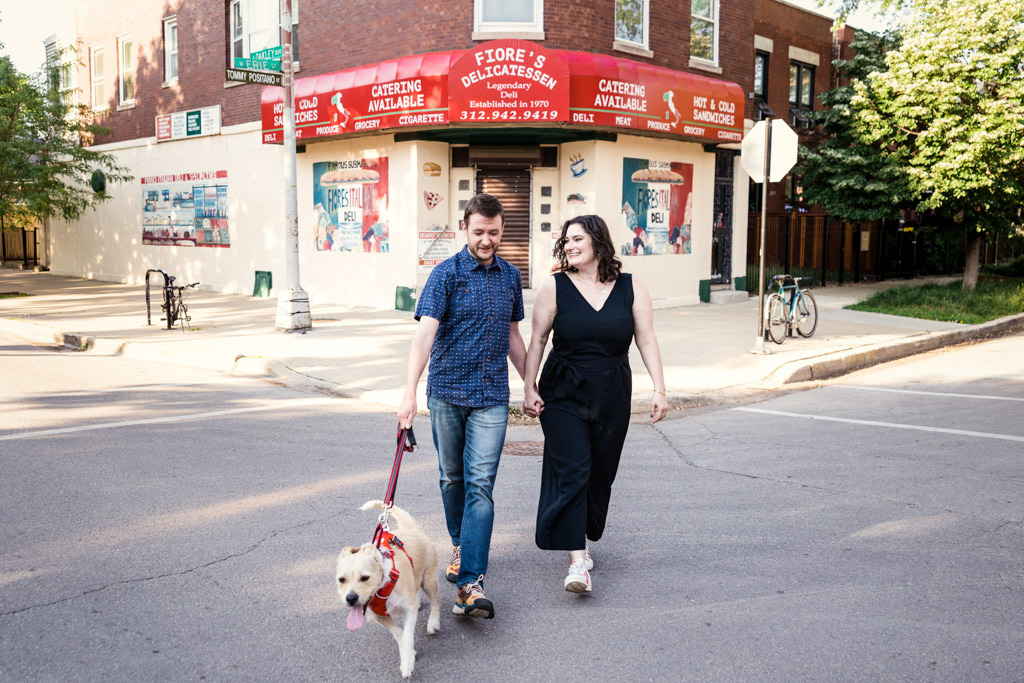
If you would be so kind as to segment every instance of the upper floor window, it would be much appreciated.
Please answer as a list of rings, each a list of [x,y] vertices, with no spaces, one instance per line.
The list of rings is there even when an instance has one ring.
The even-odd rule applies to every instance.
[[[177,24],[176,17],[172,16],[163,20],[164,60],[164,83],[171,83],[176,82],[178,78],[178,57]]]
[[[124,105],[134,104],[135,98],[135,61],[132,36],[128,35],[118,38],[118,58],[119,104]]]
[[[774,113],[767,104],[769,54],[760,50],[755,52],[754,81],[753,90],[755,110],[755,120],[763,120],[770,117],[774,117]]]
[[[536,35],[543,33],[543,0],[474,0],[474,33],[519,33],[534,34],[536,39],[542,39],[544,35]]]
[[[795,127],[808,128],[812,125],[808,114],[813,110],[814,86],[814,77],[815,67],[797,62],[791,62],[790,71],[790,101],[791,124]]]
[[[230,55],[233,67],[233,58],[248,58],[252,53],[281,45],[281,11],[280,0],[231,0],[229,8],[231,51]],[[292,0],[292,58],[296,63],[299,59],[298,36],[299,0]]]
[[[718,0],[691,0],[691,57],[716,64],[718,60]]]
[[[107,108],[105,85],[104,52],[102,45],[90,46],[89,52],[90,64],[91,103],[93,111],[100,111]]]
[[[615,40],[625,42],[646,49],[648,45],[649,0],[615,0]]]

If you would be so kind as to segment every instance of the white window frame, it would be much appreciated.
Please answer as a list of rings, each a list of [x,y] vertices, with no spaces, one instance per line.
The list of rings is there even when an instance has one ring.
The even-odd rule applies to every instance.
[[[178,59],[179,52],[178,48],[177,27],[177,23],[176,14],[163,19],[164,70],[164,85],[171,85],[178,82],[178,70],[179,66]],[[173,32],[173,40],[170,38]]]
[[[132,34],[125,34],[117,37],[117,51],[118,97],[119,107],[129,107],[134,106],[136,99],[136,61]],[[126,64],[125,51],[127,45],[130,63]],[[131,92],[129,97],[126,86],[130,77]]]
[[[105,74],[104,45],[102,43],[89,46],[90,93],[92,111],[102,111],[108,108],[105,90]],[[96,59],[98,55],[102,61],[98,72],[96,66]]]
[[[640,42],[635,41],[619,36],[616,24],[614,40],[616,44],[620,44],[645,49],[649,49],[649,12],[650,0],[615,0],[615,6],[616,14],[619,2],[639,2],[642,6],[642,38]]]
[[[251,33],[245,32],[245,26],[249,23],[257,8],[265,4],[273,4],[274,0],[230,0],[228,12],[229,36],[229,67],[234,67],[234,57],[249,57],[252,52],[276,46],[281,44],[281,6],[278,0],[276,18],[277,36],[270,45],[260,45],[253,49]],[[297,42],[297,32],[299,21],[299,0],[292,0],[292,13],[293,69],[298,69],[298,61],[295,57],[294,46]],[[240,10],[242,21],[242,34],[237,36],[236,16]],[[240,43],[240,49],[236,50],[236,43]]]
[[[719,61],[720,9],[719,4],[719,0],[710,0],[710,6],[713,13],[712,17],[701,16],[694,13],[691,5],[691,48],[690,58],[701,63],[713,65],[717,66]],[[698,56],[693,53],[693,35],[692,26],[695,19],[709,23],[713,26],[712,55],[710,59],[706,57]]]
[[[474,23],[473,40],[484,40],[500,38],[516,38],[534,40],[544,40],[544,0],[533,0],[534,8],[533,12],[534,22],[486,22],[483,17],[484,11],[484,4],[489,1],[496,2],[501,0],[474,0]]]

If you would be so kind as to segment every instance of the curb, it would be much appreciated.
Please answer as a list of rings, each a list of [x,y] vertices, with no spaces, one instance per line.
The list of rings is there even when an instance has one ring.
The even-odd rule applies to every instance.
[[[842,351],[824,355],[811,361],[792,361],[776,369],[764,380],[768,383],[779,386],[809,381],[830,379],[868,367],[931,351],[943,347],[1015,332],[1024,328],[1024,312],[965,328],[928,333],[901,340],[885,342],[853,351]]]

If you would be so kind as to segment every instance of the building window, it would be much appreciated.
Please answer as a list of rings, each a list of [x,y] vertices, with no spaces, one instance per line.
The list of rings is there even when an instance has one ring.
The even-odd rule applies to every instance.
[[[474,31],[481,33],[543,33],[543,0],[474,0]]]
[[[615,40],[625,42],[646,49],[648,45],[649,0],[615,0]]]
[[[815,67],[797,62],[791,62],[790,71],[790,104],[791,124],[795,127],[810,128],[812,124],[809,113],[813,110],[814,76]]]
[[[105,86],[104,53],[102,45],[90,47],[90,69],[91,99],[93,111],[100,111],[107,108]]]
[[[281,13],[279,0],[231,0],[229,7],[231,51],[231,67],[235,58],[247,58],[254,52],[281,45]],[[292,62],[298,62],[299,58],[298,28],[299,18],[299,0],[292,0]]]
[[[768,75],[769,53],[761,51],[755,51],[754,83],[753,90],[755,110],[755,120],[763,120],[776,116],[766,102],[768,89],[767,85]]]
[[[131,36],[123,36],[118,38],[118,60],[119,104],[124,105],[134,104],[135,96],[135,62],[133,46],[133,40]]]
[[[718,53],[718,0],[691,0],[691,57],[712,63],[717,64]]]
[[[163,20],[164,58],[164,83],[172,83],[178,81],[178,55],[177,26],[176,17],[172,16]]]

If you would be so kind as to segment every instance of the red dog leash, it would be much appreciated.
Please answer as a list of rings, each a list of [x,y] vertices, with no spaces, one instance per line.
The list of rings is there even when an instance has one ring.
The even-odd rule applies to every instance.
[[[372,540],[379,549],[385,532],[389,531],[387,522],[393,503],[401,462],[404,452],[414,452],[417,447],[417,443],[412,428],[404,429],[399,428],[397,436],[397,449],[387,489],[383,502],[383,511]]]

